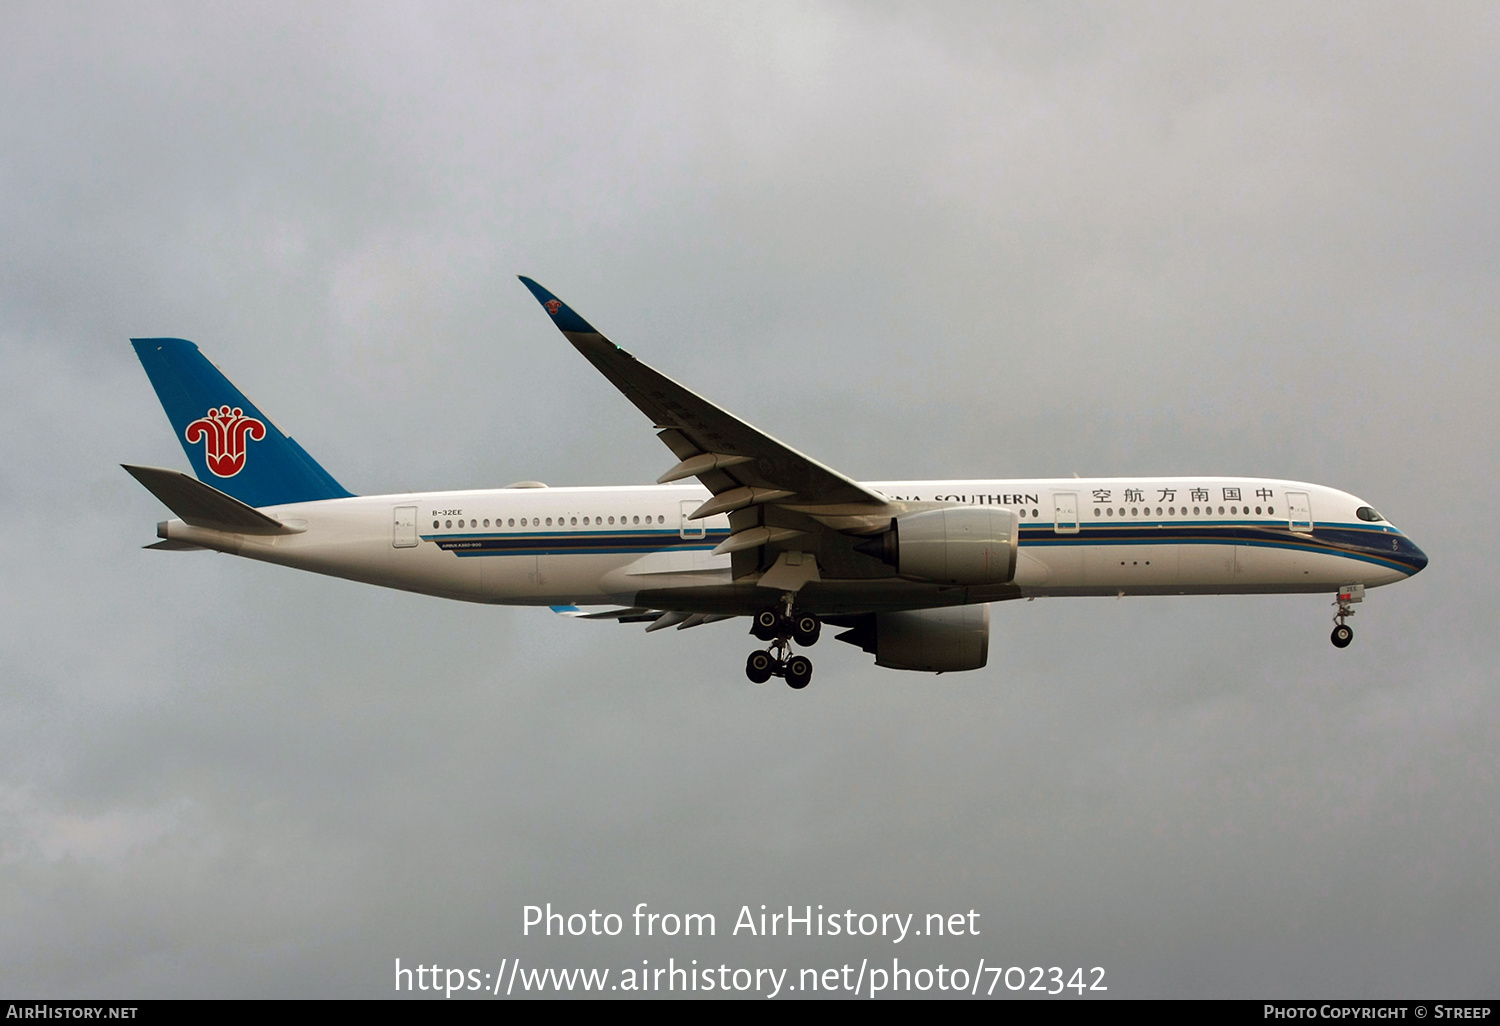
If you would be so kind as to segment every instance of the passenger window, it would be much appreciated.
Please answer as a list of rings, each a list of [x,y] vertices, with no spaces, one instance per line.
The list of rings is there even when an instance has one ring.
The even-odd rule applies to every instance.
[[[1220,516],[1224,515],[1225,511],[1224,507],[1220,506],[1218,510]]]
[[[1274,507],[1267,507],[1267,515],[1274,515]]]
[[[577,526],[578,522],[577,516],[570,518],[570,526]]]
[[[452,520],[446,520],[445,523],[446,528],[451,529],[453,525]]]
[[[433,528],[436,529],[440,527],[440,522],[434,519],[433,524]]]

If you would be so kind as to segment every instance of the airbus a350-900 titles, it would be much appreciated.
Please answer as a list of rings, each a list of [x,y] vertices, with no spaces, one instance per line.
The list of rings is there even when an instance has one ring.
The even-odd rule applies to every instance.
[[[1342,648],[1353,639],[1347,619],[1368,588],[1402,581],[1427,565],[1426,555],[1366,501],[1332,488],[1286,480],[1204,476],[1139,478],[856,482],[747,424],[623,351],[550,292],[523,276],[522,280],[569,342],[644,414],[675,461],[653,486],[551,487],[532,481],[495,489],[355,496],[252,404],[191,342],[163,337],[132,342],[196,474],[127,464],[126,468],[177,516],[158,525],[156,549],[210,549],[353,580],[464,601],[549,607],[568,616],[682,629],[744,616],[759,643],[744,666],[752,682],[780,676],[794,689],[808,685],[813,665],[804,653],[829,625],[885,668],[934,672],[978,669],[987,662],[991,603],[1025,597],[1325,592],[1335,596],[1333,643]]]

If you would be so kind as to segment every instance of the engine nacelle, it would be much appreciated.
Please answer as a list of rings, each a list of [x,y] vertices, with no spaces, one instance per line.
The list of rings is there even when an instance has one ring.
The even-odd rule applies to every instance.
[[[910,514],[894,519],[890,531],[855,548],[859,551],[879,558],[896,568],[899,574],[950,585],[992,585],[1012,582],[1018,557],[1019,530],[1017,513],[1011,509],[972,506],[940,509]]]
[[[837,640],[859,645],[862,649],[875,655],[877,665],[889,668],[941,673],[982,668],[987,662],[990,616],[988,603],[923,610],[867,614],[851,629],[837,636]]]

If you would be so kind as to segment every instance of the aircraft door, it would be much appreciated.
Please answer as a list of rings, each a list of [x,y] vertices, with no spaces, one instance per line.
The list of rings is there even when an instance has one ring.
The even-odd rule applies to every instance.
[[[1309,494],[1305,492],[1286,492],[1290,530],[1299,533],[1311,533],[1313,529],[1313,520]]]
[[[703,539],[706,535],[706,518],[694,521],[689,519],[690,514],[703,503],[698,500],[684,500],[679,503],[679,537],[686,540],[694,540]]]
[[[1078,498],[1075,492],[1054,492],[1053,496],[1054,514],[1054,529],[1056,534],[1079,534]]]
[[[417,506],[403,506],[394,508],[393,517],[393,548],[408,548],[417,546],[418,542],[417,527]]]

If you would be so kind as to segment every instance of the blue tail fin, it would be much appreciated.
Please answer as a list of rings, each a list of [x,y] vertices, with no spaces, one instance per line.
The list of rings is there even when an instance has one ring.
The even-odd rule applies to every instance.
[[[293,440],[286,436],[239,391],[192,343],[178,338],[132,339],[133,345],[199,480],[253,507],[344,497],[351,495]]]

